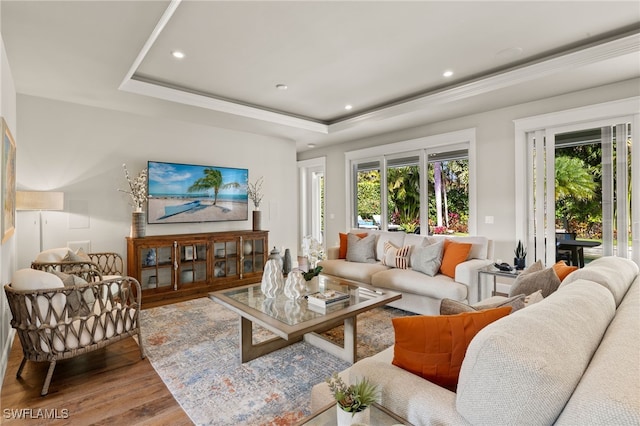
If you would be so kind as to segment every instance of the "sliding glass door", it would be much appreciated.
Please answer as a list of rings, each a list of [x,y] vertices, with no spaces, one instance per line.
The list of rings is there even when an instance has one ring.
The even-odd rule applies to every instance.
[[[564,244],[558,235],[587,242],[578,249],[586,261],[605,255],[633,258],[631,218],[637,218],[640,213],[633,209],[632,189],[633,183],[632,165],[633,146],[631,121],[610,121],[593,128],[585,124],[527,132],[528,198],[530,217],[528,229],[528,240],[536,259],[545,259],[547,265],[555,263],[558,258],[558,248]]]

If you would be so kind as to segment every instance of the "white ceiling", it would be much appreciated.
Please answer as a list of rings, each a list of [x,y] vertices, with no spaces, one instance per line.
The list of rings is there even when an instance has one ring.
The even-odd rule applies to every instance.
[[[636,1],[441,2],[431,1],[389,2],[219,1],[2,1],[2,35],[18,93],[150,115],[170,116],[199,123],[294,139],[300,152],[310,144],[326,145],[624,80],[640,77],[640,3]],[[175,49],[185,52],[185,59],[177,60],[170,55]],[[443,78],[444,70],[453,70],[453,77]],[[288,90],[277,90],[276,84],[287,84]]]

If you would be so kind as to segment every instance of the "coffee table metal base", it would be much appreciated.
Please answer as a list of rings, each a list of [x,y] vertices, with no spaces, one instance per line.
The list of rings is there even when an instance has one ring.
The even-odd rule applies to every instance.
[[[351,363],[356,362],[357,343],[356,345],[357,331],[357,321],[355,316],[344,319],[344,346],[340,346],[322,336],[315,332],[306,333],[302,336],[288,340],[279,337],[275,337],[258,343],[253,343],[253,323],[251,320],[241,316],[240,319],[240,353],[241,362],[245,363],[259,357],[303,340],[339,358]]]

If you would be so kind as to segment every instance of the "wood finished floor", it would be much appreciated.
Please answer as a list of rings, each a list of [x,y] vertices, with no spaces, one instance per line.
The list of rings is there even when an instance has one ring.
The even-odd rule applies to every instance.
[[[41,397],[40,393],[49,363],[27,362],[19,379],[15,375],[22,359],[21,341],[15,336],[0,394],[0,424],[5,425],[112,425],[193,425],[191,421],[173,397],[153,368],[147,358],[141,360],[138,345],[131,337],[99,350],[57,363],[47,397]],[[8,410],[30,409],[33,416],[37,416],[38,410],[57,410],[58,417],[64,417],[64,410],[68,410],[68,418],[56,420],[34,419],[20,420],[12,419]]]

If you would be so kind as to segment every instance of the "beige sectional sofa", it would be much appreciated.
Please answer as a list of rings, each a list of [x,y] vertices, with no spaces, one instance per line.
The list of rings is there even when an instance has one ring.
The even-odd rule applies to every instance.
[[[323,273],[370,284],[376,287],[402,292],[402,298],[389,305],[408,311],[428,315],[433,315],[439,313],[440,301],[445,298],[461,301],[477,302],[478,296],[477,269],[493,263],[493,242],[485,237],[450,237],[442,235],[425,236],[401,232],[355,229],[351,233],[367,233],[376,235],[376,263],[366,263],[350,262],[344,259],[338,259],[339,246],[327,249],[327,259],[318,264],[323,267]],[[427,243],[432,243],[445,237],[460,242],[472,243],[472,247],[467,260],[457,265],[454,279],[439,273],[433,276],[409,268],[401,269],[385,266],[380,262],[384,255],[384,245],[387,241],[398,247],[407,246],[420,247],[427,238]]]
[[[378,385],[381,391],[381,404],[417,425],[456,425],[460,424],[505,425],[523,424],[540,425],[640,425],[640,278],[637,265],[629,260],[613,257],[603,257],[566,277],[558,290],[542,301],[522,309],[483,328],[471,341],[462,364],[456,394],[393,365],[393,347],[358,362],[340,374],[351,382],[364,376]],[[325,384],[318,384],[312,390],[312,410],[332,400]]]

